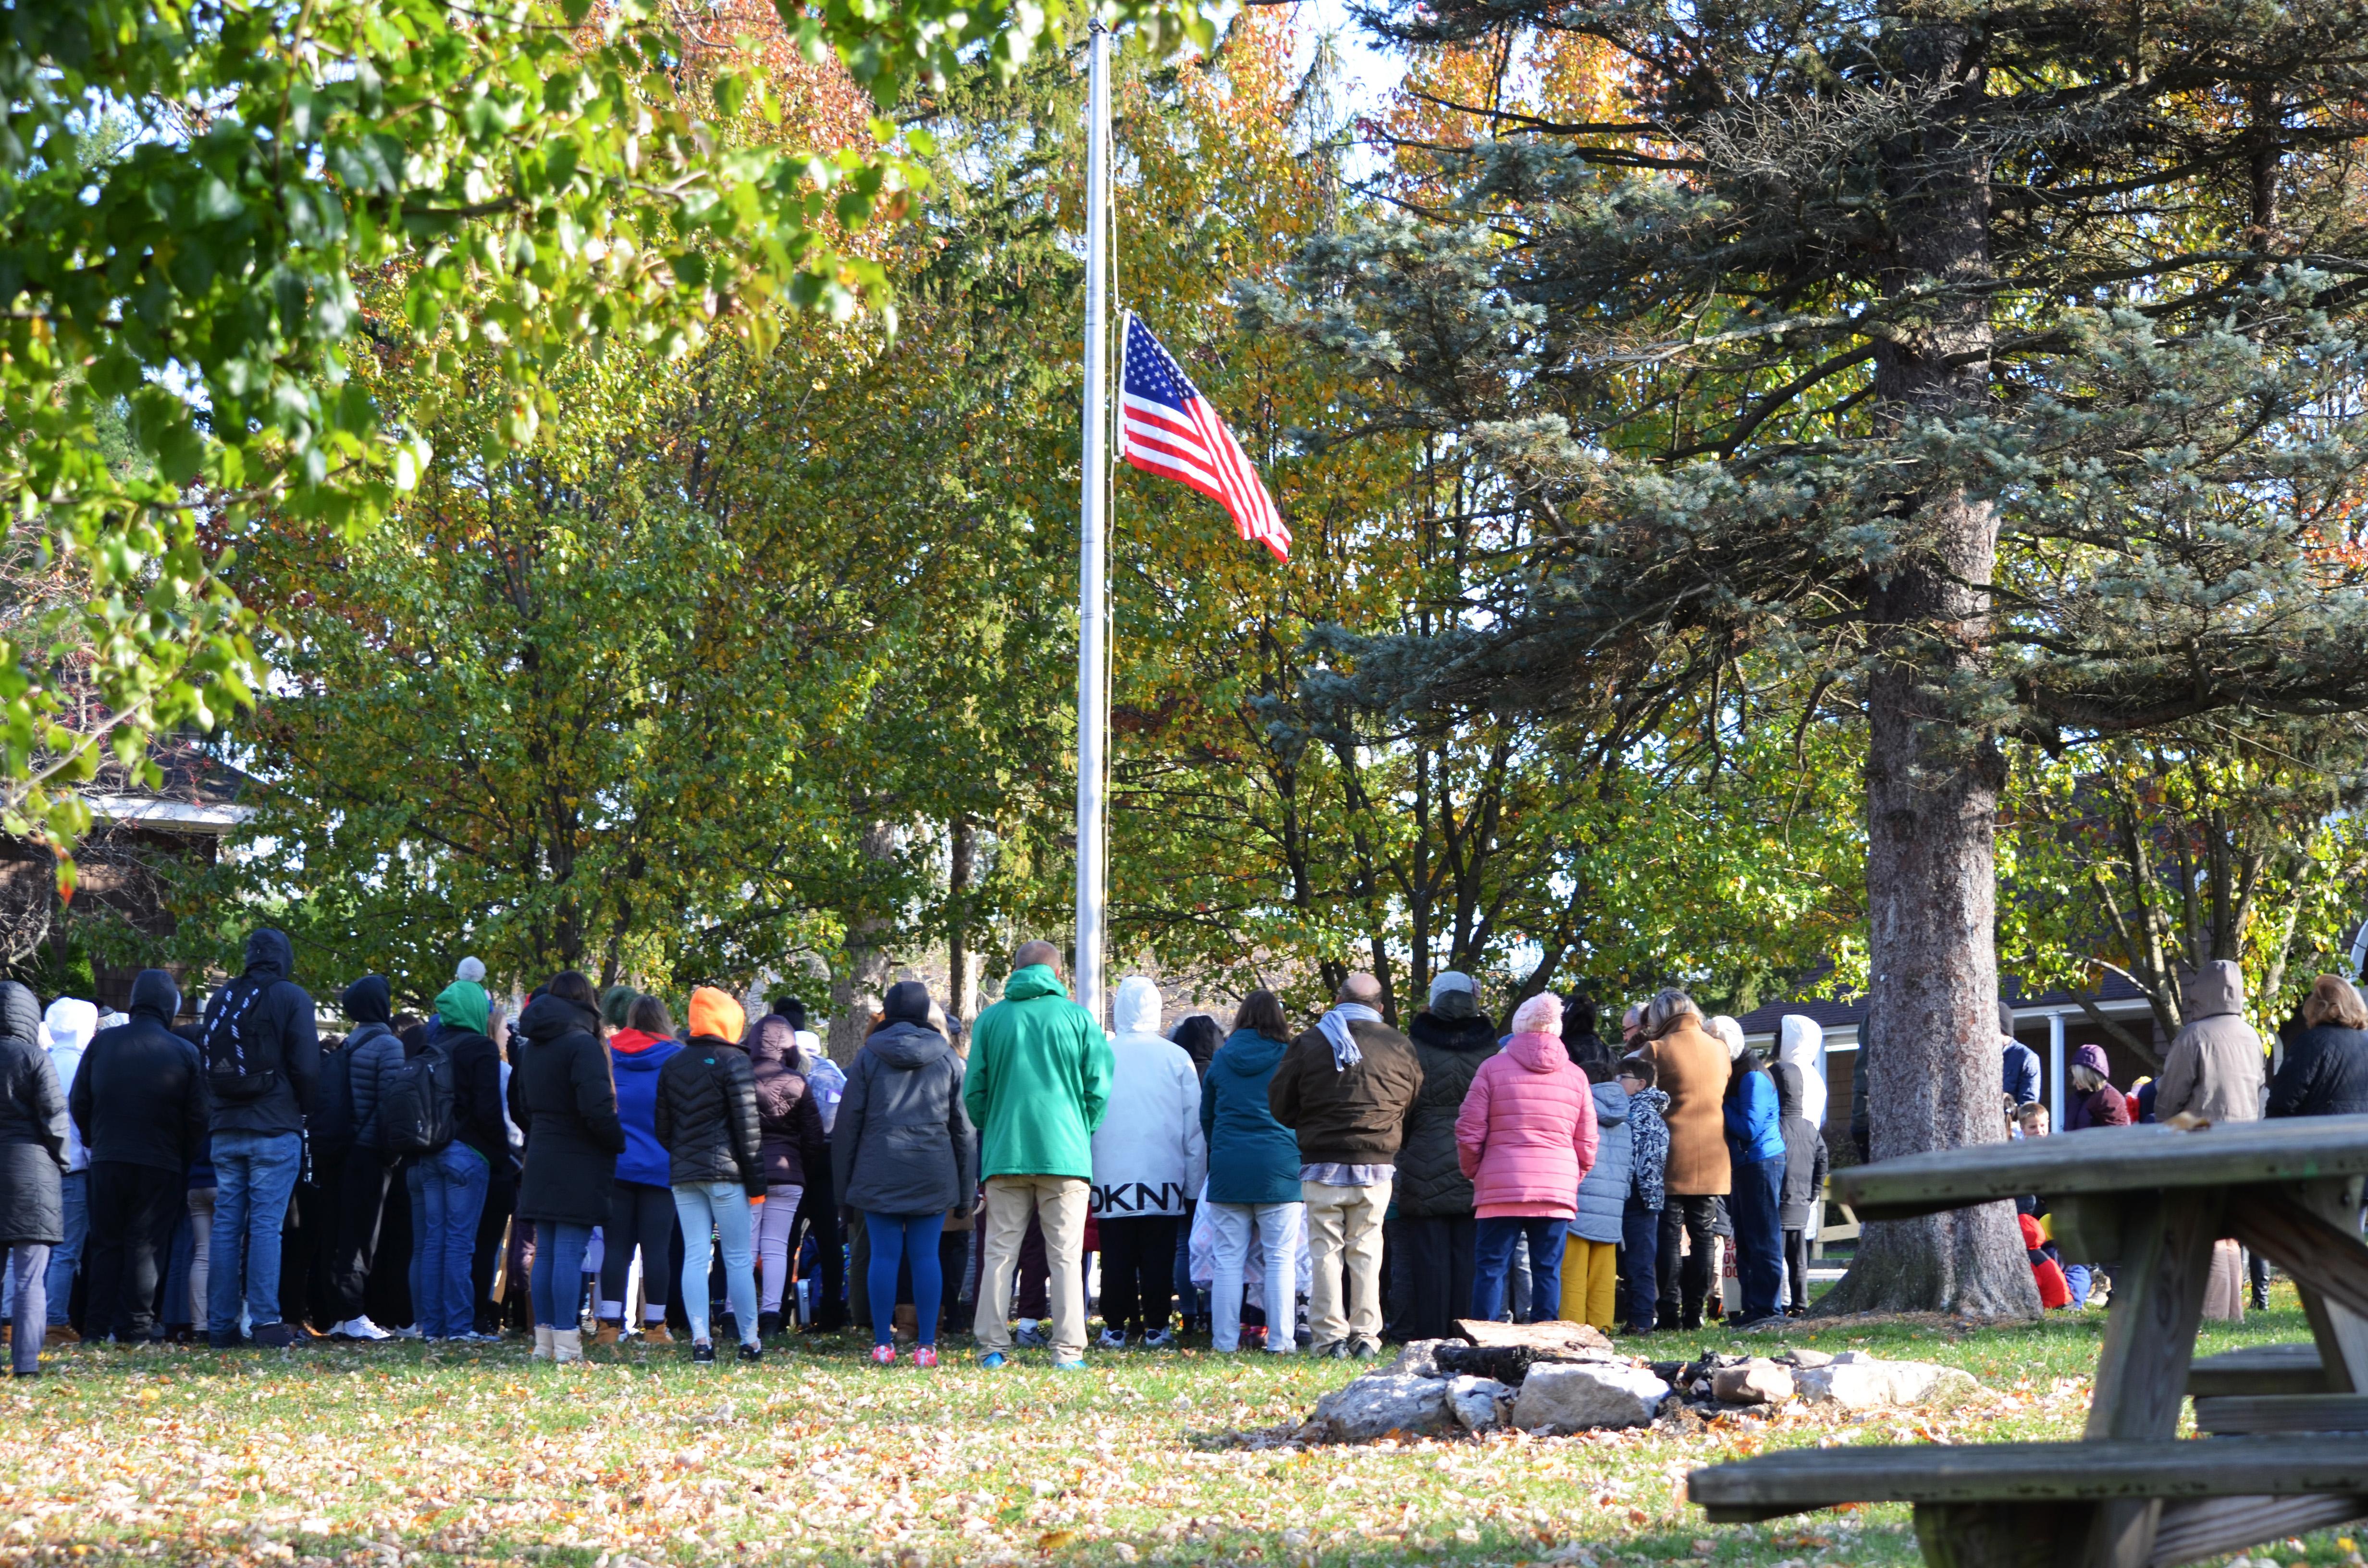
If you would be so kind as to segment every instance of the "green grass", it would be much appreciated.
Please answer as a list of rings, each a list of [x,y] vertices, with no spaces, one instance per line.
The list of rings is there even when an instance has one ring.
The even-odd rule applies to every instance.
[[[1903,1507],[1875,1507],[1744,1527],[1708,1527],[1681,1499],[1689,1468],[1771,1447],[1835,1438],[1978,1440],[2078,1435],[2103,1319],[2057,1316],[2038,1326],[1968,1332],[1888,1323],[1751,1336],[1753,1351],[1791,1345],[1942,1361],[1973,1371],[1990,1392],[1976,1403],[1940,1415],[1726,1417],[1693,1437],[1624,1432],[1543,1440],[1519,1435],[1294,1451],[1244,1448],[1223,1435],[1292,1422],[1355,1366],[1203,1353],[1095,1355],[1086,1374],[1053,1374],[1037,1356],[1013,1369],[874,1371],[853,1338],[771,1355],[761,1368],[692,1367],[681,1347],[623,1352],[564,1369],[529,1364],[523,1345],[434,1353],[416,1346],[322,1346],[291,1352],[69,1349],[50,1358],[45,1378],[0,1390],[0,1562],[402,1563],[862,1562],[902,1567],[994,1561],[1372,1568],[1404,1562],[1750,1565],[1754,1568],[1879,1568],[1918,1561]],[[2289,1292],[2272,1311],[2203,1335],[2199,1352],[2308,1335]],[[1743,1346],[1734,1335],[1656,1335],[1634,1346],[1661,1359]],[[2358,1562],[2349,1540],[2330,1532],[2278,1562]]]

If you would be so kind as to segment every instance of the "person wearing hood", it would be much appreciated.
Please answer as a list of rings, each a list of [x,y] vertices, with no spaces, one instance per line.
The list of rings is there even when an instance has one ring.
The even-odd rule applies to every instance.
[[[1731,1186],[1728,1213],[1733,1229],[1742,1301],[1740,1315],[1729,1326],[1746,1328],[1782,1315],[1784,1283],[1784,1256],[1781,1210],[1786,1166],[1786,1152],[1776,1085],[1759,1055],[1744,1045],[1740,1027],[1733,1019],[1721,1018],[1732,1062],[1722,1113],[1730,1153]]]
[[[1619,1062],[1616,1079],[1628,1096],[1628,1123],[1631,1154],[1631,1183],[1624,1205],[1621,1267],[1622,1311],[1625,1333],[1645,1335],[1655,1331],[1660,1275],[1657,1264],[1661,1211],[1666,1200],[1665,1184],[1669,1139],[1665,1119],[1668,1096],[1655,1085],[1656,1070],[1648,1057],[1634,1053]]]
[[[340,997],[340,1009],[353,1026],[341,1050],[350,1100],[351,1144],[336,1188],[336,1238],[329,1274],[329,1309],[332,1338],[380,1341],[393,1336],[366,1315],[362,1301],[378,1250],[381,1224],[392,1179],[402,1164],[402,1154],[388,1149],[379,1106],[404,1070],[407,1052],[391,1024],[391,983],[383,976],[367,975],[346,987]]]
[[[1207,1149],[1200,1118],[1201,1083],[1190,1055],[1160,1033],[1162,999],[1154,981],[1133,975],[1120,983],[1113,1004],[1112,1072],[1107,1113],[1091,1138],[1093,1174],[1088,1210],[1099,1218],[1104,1324],[1099,1348],[1122,1349],[1132,1334],[1148,1349],[1174,1348],[1170,1322],[1178,1233],[1208,1173]]]
[[[186,1171],[202,1155],[207,1136],[203,1077],[195,1050],[169,1029],[181,1003],[178,988],[168,971],[142,970],[132,983],[129,1021],[99,1032],[92,1040],[68,1095],[69,1113],[90,1154],[89,1279],[86,1317],[92,1338],[140,1344],[152,1337],[159,1262],[186,1208]]]
[[[88,1233],[89,1151],[70,1119],[67,1136],[67,1165],[61,1188],[65,1236],[50,1253],[46,1278],[48,1322],[45,1340],[51,1344],[74,1342],[79,1336],[69,1319],[73,1284],[82,1266]],[[85,1051],[98,1028],[98,1011],[94,1002],[62,996],[51,1004],[41,1022],[47,1053],[63,1090],[70,1096]]]
[[[759,1119],[760,1152],[767,1182],[766,1201],[758,1217],[757,1253],[760,1274],[759,1336],[777,1335],[783,1327],[782,1307],[790,1269],[790,1241],[811,1174],[829,1163],[829,1145],[807,1074],[808,1060],[796,1045],[794,1030],[786,1017],[769,1014],[757,1021],[748,1046]]]
[[[1566,1233],[1581,1183],[1595,1164],[1599,1143],[1595,1101],[1586,1074],[1570,1062],[1560,1037],[1562,1009],[1558,998],[1543,994],[1528,998],[1513,1014],[1511,1035],[1501,1051],[1481,1063],[1465,1096],[1455,1127],[1461,1169],[1473,1181],[1476,1226],[1472,1318],[1497,1322],[1505,1311],[1507,1287],[1517,1240],[1527,1237],[1532,1281],[1531,1321],[1550,1321],[1561,1307],[1561,1272]]]
[[[247,937],[243,972],[210,997],[201,1027],[199,1050],[208,1080],[211,1160],[216,1177],[208,1276],[210,1343],[219,1349],[237,1345],[242,1304],[257,1345],[277,1347],[292,1343],[296,1333],[281,1317],[282,1231],[302,1162],[304,1127],[315,1103],[321,1056],[313,999],[292,980],[295,953],[285,933],[266,926]]]
[[[1461,1167],[1454,1127],[1467,1092],[1482,1063],[1500,1050],[1494,1021],[1479,1008],[1473,980],[1462,971],[1445,971],[1433,977],[1427,1008],[1411,1018],[1406,1032],[1421,1073],[1421,1086],[1410,1104],[1395,1164],[1395,1207],[1389,1256],[1399,1315],[1394,1332],[1408,1340],[1453,1337],[1455,1321],[1469,1312],[1474,1271],[1474,1222],[1472,1184]]]
[[[599,1041],[596,995],[588,979],[575,970],[558,972],[522,1011],[513,1038],[514,1063],[509,1099],[528,1140],[515,1215],[536,1225],[534,1260],[529,1280],[536,1338],[533,1358],[561,1363],[582,1359],[576,1312],[582,1263],[593,1229],[609,1219],[618,1160],[627,1144],[608,1057]]]
[[[632,1262],[639,1251],[645,1300],[642,1338],[655,1344],[672,1340],[665,1323],[674,1278],[680,1270],[677,1212],[667,1153],[656,1132],[656,1111],[660,1072],[682,1049],[663,1000],[634,993],[622,1009],[625,1023],[609,1037],[609,1051],[625,1145],[616,1163],[609,1212],[604,1225],[597,1345],[613,1345],[622,1336]]]
[[[1112,1047],[1093,1015],[1069,999],[1056,971],[1057,951],[1049,942],[1033,939],[1015,951],[1003,999],[981,1013],[973,1028],[973,1046],[963,1085],[964,1107],[980,1138],[979,1171],[985,1186],[985,1259],[973,1324],[983,1367],[1003,1367],[1014,1345],[1008,1315],[1019,1254],[1031,1218],[1039,1221],[1046,1250],[1052,1354],[1056,1369],[1083,1369],[1086,1343],[1083,1246],[1094,1166],[1092,1138],[1108,1110],[1113,1068]]]
[[[1820,1131],[1825,1124],[1829,1091],[1825,1075],[1825,1031],[1812,1017],[1792,1013],[1780,1017],[1776,1054],[1777,1060],[1795,1066],[1801,1077],[1801,1105],[1799,1114]]]
[[[882,1020],[856,1054],[830,1142],[835,1184],[848,1206],[862,1213],[869,1247],[866,1290],[874,1335],[873,1363],[894,1364],[894,1324],[900,1266],[909,1267],[918,1338],[914,1365],[933,1369],[945,1286],[938,1240],[950,1212],[969,1208],[976,1185],[977,1141],[964,1100],[965,1066],[942,1030],[933,1026],[928,989],[918,982],[903,981],[888,988]]]
[[[2354,985],[2339,975],[2324,974],[2317,977],[2299,1011],[2304,1027],[2289,1042],[2270,1086],[2266,1113],[2271,1118],[2368,1113],[2368,1011]]]
[[[1187,1053],[1193,1065],[1197,1075],[1204,1077],[1211,1062],[1226,1037],[1226,1032],[1215,1017],[1206,1013],[1193,1013],[1181,1019],[1169,1033],[1168,1038]]]
[[[5,1252],[12,1297],[12,1372],[18,1377],[36,1377],[48,1319],[46,1278],[50,1250],[64,1237],[63,1186],[71,1126],[65,1094],[46,1049],[40,1006],[32,992],[17,982],[0,983],[0,1252]]]
[[[1713,1235],[1720,1199],[1731,1191],[1732,1173],[1724,1126],[1723,1102],[1733,1062],[1725,1044],[1708,1031],[1696,1002],[1682,990],[1668,989],[1656,994],[1645,1008],[1643,1054],[1656,1068],[1656,1085],[1668,1099],[1664,1115],[1670,1140],[1656,1252],[1660,1278],[1656,1323],[1661,1329],[1700,1330],[1704,1303],[1712,1289]]]
[[[2211,960],[2187,981],[2187,1022],[2171,1042],[2156,1089],[2154,1109],[2157,1121],[2188,1113],[2214,1124],[2259,1119],[2261,1111],[2265,1053],[2260,1036],[2243,1016],[2246,995],[2240,967],[2234,960]]]
[[[740,1005],[720,989],[703,986],[694,989],[689,1002],[689,1041],[660,1070],[654,1119],[659,1142],[668,1153],[669,1181],[684,1238],[683,1305],[690,1326],[693,1361],[709,1362],[715,1358],[710,1330],[710,1269],[715,1245],[722,1248],[730,1306],[740,1342],[739,1360],[756,1362],[762,1357],[754,1270],[753,1212],[766,1199],[753,1072],[746,1051],[739,1042],[746,1023]]]
[[[829,1160],[825,1159],[806,1167],[807,1179],[791,1225],[790,1254],[799,1257],[808,1238],[813,1240],[819,1264],[807,1328],[817,1333],[843,1328],[846,1322],[845,1245]],[[772,1000],[772,1015],[786,1020],[808,1085],[808,1092],[827,1139],[847,1085],[846,1073],[828,1056],[819,1037],[807,1028],[804,1006],[795,996],[782,995]]]
[[[1780,1222],[1782,1232],[1789,1308],[1792,1316],[1806,1311],[1808,1244],[1816,1228],[1823,1190],[1828,1174],[1829,1154],[1818,1125],[1804,1111],[1805,1072],[1793,1060],[1781,1060],[1770,1069],[1774,1081],[1784,1153],[1784,1171],[1780,1203]]]
[[[1288,1046],[1287,1023],[1279,997],[1263,988],[1247,994],[1237,1011],[1234,1029],[1212,1057],[1201,1087],[1200,1118],[1208,1167],[1205,1201],[1212,1236],[1212,1348],[1228,1354],[1240,1348],[1245,1271],[1254,1232],[1262,1245],[1263,1277],[1269,1290],[1266,1349],[1280,1354],[1296,1353],[1288,1282],[1295,1278],[1297,1241],[1304,1221],[1298,1140],[1273,1115],[1269,1096],[1271,1078]]]
[[[2066,1071],[2066,1078],[2078,1096],[2067,1109],[2064,1124],[2066,1132],[2099,1127],[2132,1125],[2132,1117],[2126,1097],[2110,1083],[2110,1064],[2103,1046],[2091,1042],[2078,1046]]]
[[[1591,1083],[1610,1083],[1616,1060],[1615,1053],[1598,1033],[1600,1007],[1593,996],[1575,991],[1563,999],[1563,1042],[1572,1062],[1588,1074]]]
[[[472,1292],[473,1264],[479,1221],[496,1155],[507,1157],[498,1054],[489,1036],[490,1001],[481,985],[457,979],[436,998],[436,1029],[422,1048],[422,1055],[443,1057],[450,1074],[452,1137],[440,1147],[417,1153],[405,1174],[413,1245],[414,1314],[424,1339],[436,1342],[476,1339]]]
[[[1589,1081],[1597,1133],[1597,1155],[1578,1185],[1574,1213],[1565,1238],[1561,1277],[1561,1318],[1588,1324],[1609,1335],[1616,1325],[1620,1249],[1624,1235],[1627,1200],[1634,1178],[1629,1091],[1617,1080],[1613,1064],[1598,1040],[1591,1051],[1568,1053]]]
[[[1294,1131],[1300,1153],[1300,1176],[1309,1236],[1311,1349],[1316,1354],[1367,1359],[1378,1354],[1383,1329],[1381,1266],[1383,1231],[1409,1109],[1422,1088],[1424,1070],[1410,1040],[1382,1019],[1380,981],[1361,971],[1346,976],[1332,1007],[1294,1040],[1269,1080],[1269,1107],[1278,1121]]]

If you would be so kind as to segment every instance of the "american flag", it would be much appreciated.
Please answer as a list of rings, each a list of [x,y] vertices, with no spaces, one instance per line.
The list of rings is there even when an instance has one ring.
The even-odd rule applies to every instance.
[[[1280,559],[1287,561],[1292,536],[1242,449],[1208,399],[1198,392],[1173,358],[1138,317],[1129,313],[1123,336],[1119,442],[1121,459],[1142,471],[1175,479],[1217,501],[1235,523],[1240,538],[1262,542]]]

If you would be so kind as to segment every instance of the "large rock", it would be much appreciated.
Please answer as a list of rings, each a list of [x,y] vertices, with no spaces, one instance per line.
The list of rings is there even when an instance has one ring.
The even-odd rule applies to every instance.
[[[1339,1442],[1369,1441],[1396,1432],[1416,1435],[1436,1434],[1453,1426],[1456,1418],[1449,1407],[1449,1381],[1385,1371],[1363,1376],[1321,1398],[1310,1418],[1311,1435]]]
[[[1669,1390],[1662,1380],[1645,1368],[1606,1363],[1540,1363],[1531,1369],[1522,1383],[1513,1413],[1513,1424],[1523,1430],[1565,1433],[1592,1428],[1636,1426],[1649,1424]]]
[[[1470,1376],[1456,1376],[1448,1381],[1447,1395],[1450,1410],[1457,1425],[1469,1431],[1481,1432],[1503,1426],[1509,1419],[1517,1396],[1515,1388],[1495,1380]]]
[[[1952,1404],[1978,1391],[1979,1385],[1972,1376],[1957,1369],[1925,1362],[1884,1360],[1852,1352],[1840,1353],[1827,1365],[1798,1369],[1793,1379],[1801,1396],[1814,1403],[1836,1403],[1847,1409],[1906,1408],[1938,1408]]]
[[[1610,1353],[1612,1342],[1603,1334],[1590,1325],[1558,1320],[1523,1324],[1458,1319],[1457,1330],[1474,1345],[1484,1346],[1520,1347],[1532,1351],[1542,1360],[1554,1354],[1576,1360],[1582,1352]]]
[[[1737,1365],[1718,1368],[1711,1377],[1713,1396],[1722,1403],[1747,1405],[1783,1403],[1794,1397],[1795,1382],[1793,1373],[1780,1363],[1767,1358],[1755,1358]]]
[[[1395,1361],[1385,1370],[1399,1375],[1429,1379],[1440,1378],[1450,1375],[1440,1367],[1437,1358],[1441,1346],[1465,1347],[1461,1341],[1431,1339],[1409,1341],[1401,1347]]]

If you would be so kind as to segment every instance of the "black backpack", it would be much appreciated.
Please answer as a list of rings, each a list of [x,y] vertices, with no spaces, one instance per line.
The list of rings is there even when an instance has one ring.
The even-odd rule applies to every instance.
[[[451,1056],[433,1041],[403,1063],[381,1096],[377,1107],[382,1149],[393,1153],[419,1154],[434,1153],[452,1142],[457,1122],[455,1076]]]
[[[218,1105],[252,1105],[268,1096],[279,1084],[282,1054],[276,1020],[265,1004],[269,983],[243,975],[225,985],[207,1005],[201,1033],[200,1051],[213,1102]]]

